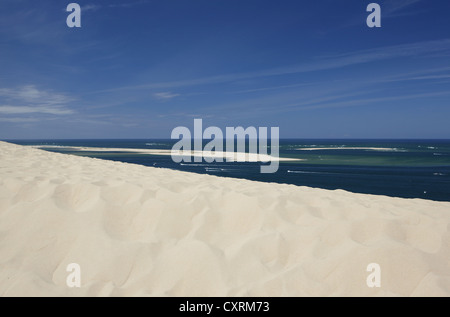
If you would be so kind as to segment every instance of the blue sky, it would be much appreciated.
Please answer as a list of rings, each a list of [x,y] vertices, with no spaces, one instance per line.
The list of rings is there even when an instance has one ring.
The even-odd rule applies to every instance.
[[[397,0],[375,1],[353,0],[281,1],[269,0],[112,0],[108,1],[78,0],[82,10],[82,28],[67,28],[65,7],[72,1],[37,0],[0,0],[0,139],[51,138],[169,138],[172,129],[178,126],[192,127],[194,118],[203,118],[205,126],[278,126],[283,138],[450,138],[450,5],[447,0]],[[370,29],[366,24],[366,6],[373,1],[379,3],[382,9],[382,27]]]

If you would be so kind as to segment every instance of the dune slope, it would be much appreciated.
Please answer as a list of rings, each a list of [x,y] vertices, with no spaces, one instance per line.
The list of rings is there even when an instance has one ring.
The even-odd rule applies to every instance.
[[[47,152],[37,149],[0,142],[0,296],[450,296],[450,203],[383,197],[284,185],[215,177]],[[71,263],[78,263],[81,269],[81,288],[70,288],[66,285],[67,267]],[[381,288],[369,288],[365,282],[369,274],[366,270],[369,263],[378,263],[381,268]]]

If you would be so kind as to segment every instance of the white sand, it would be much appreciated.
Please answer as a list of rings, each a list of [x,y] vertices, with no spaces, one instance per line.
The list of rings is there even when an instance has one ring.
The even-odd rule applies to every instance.
[[[52,153],[0,142],[0,296],[11,296],[282,296],[450,296],[450,203],[400,199],[384,197],[215,177]],[[373,262],[381,265],[381,288],[368,288],[366,266]],[[66,266],[77,262],[81,267],[81,288],[68,288]]]
[[[35,148],[50,149],[54,148],[63,149],[61,148],[71,149],[76,151],[89,152],[115,152],[134,153],[151,155],[174,156],[187,156],[192,158],[194,157],[211,158],[215,159],[220,158],[229,162],[268,162],[275,161],[273,162],[288,161],[303,161],[303,159],[279,157],[265,154],[233,152],[213,151],[175,151],[164,149],[144,149],[122,148],[111,148],[89,147],[52,146],[29,146]]]

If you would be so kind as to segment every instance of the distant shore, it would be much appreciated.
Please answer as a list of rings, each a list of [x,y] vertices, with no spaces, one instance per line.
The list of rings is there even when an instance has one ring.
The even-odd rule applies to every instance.
[[[161,149],[144,149],[122,148],[105,148],[93,147],[55,146],[50,145],[48,146],[32,146],[35,148],[45,148],[49,149],[54,148],[58,149],[65,148],[85,152],[91,151],[96,152],[124,152],[154,155],[173,156],[184,156],[208,158],[220,158],[228,161],[241,162],[259,162],[282,161],[300,161],[302,159],[277,157],[266,154],[232,152],[216,151],[176,151]]]

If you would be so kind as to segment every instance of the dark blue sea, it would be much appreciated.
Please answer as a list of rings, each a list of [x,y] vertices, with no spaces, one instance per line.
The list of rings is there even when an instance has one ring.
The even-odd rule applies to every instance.
[[[280,157],[299,158],[303,161],[281,162],[277,173],[271,174],[260,174],[260,163],[238,163],[234,162],[214,163],[174,163],[170,156],[165,156],[130,153],[120,151],[110,152],[82,151],[70,147],[161,149],[170,150],[176,141],[172,140],[67,140],[11,141],[21,145],[38,145],[49,151],[85,156],[155,167],[164,168],[225,177],[241,178],[258,181],[290,184],[327,189],[343,189],[351,192],[409,198],[420,198],[441,201],[450,201],[450,140],[320,140],[286,139],[280,141]]]

